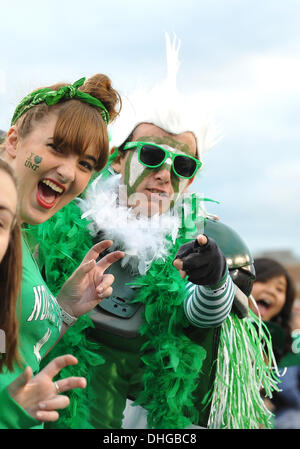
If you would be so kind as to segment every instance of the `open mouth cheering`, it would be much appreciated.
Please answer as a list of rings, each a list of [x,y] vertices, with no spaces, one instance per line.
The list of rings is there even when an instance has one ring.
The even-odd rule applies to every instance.
[[[37,196],[37,201],[40,206],[46,209],[51,209],[57,202],[59,198],[65,191],[65,187],[60,184],[52,179],[48,178],[45,178],[38,183],[37,193],[36,198]]]

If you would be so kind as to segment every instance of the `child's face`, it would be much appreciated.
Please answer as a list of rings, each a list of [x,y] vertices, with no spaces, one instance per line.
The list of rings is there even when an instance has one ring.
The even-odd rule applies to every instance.
[[[286,294],[287,282],[285,276],[281,275],[270,279],[265,282],[255,282],[252,290],[252,294],[257,303],[257,306],[261,315],[263,321],[269,321],[281,312],[286,300]],[[250,302],[250,307],[256,314],[257,312],[254,306]]]
[[[5,254],[9,243],[11,232],[12,226],[16,216],[17,202],[17,193],[16,188],[9,174],[4,171],[5,170],[0,169],[0,264]]]

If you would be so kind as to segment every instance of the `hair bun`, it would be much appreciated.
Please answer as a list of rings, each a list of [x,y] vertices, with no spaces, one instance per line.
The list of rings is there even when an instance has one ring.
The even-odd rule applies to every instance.
[[[85,81],[84,85],[78,89],[83,92],[87,93],[100,100],[104,105],[108,111],[110,120],[111,123],[120,112],[122,105],[121,98],[119,94],[112,86],[110,78],[103,74],[96,74]],[[118,109],[115,108],[119,105]]]

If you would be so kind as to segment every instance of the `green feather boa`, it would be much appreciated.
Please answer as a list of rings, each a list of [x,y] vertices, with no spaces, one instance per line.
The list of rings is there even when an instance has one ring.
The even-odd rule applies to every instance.
[[[27,238],[33,252],[38,244],[38,263],[47,283],[53,294],[57,295],[64,281],[70,277],[92,245],[92,240],[87,230],[87,220],[82,220],[80,211],[74,200],[42,225],[34,226],[27,226],[26,230]],[[42,367],[54,358],[63,354],[72,354],[77,357],[79,364],[67,367],[62,370],[60,377],[77,376],[84,376],[89,384],[90,379],[89,372],[89,367],[103,364],[104,360],[100,353],[99,345],[87,339],[84,330],[94,326],[88,315],[82,315],[76,323],[52,349],[42,362]],[[81,389],[75,389],[68,393],[70,397],[70,406],[59,413],[61,417],[57,423],[51,424],[47,423],[45,427],[83,429],[91,427],[87,414],[88,406],[85,391]]]
[[[148,428],[184,428],[197,421],[198,413],[194,406],[193,395],[206,352],[203,348],[189,339],[184,333],[184,329],[189,326],[183,310],[183,302],[186,296],[185,289],[185,282],[172,264],[178,249],[186,240],[182,237],[177,240],[174,246],[170,241],[170,253],[166,261],[160,260],[154,262],[146,275],[139,278],[133,284],[142,286],[135,301],[145,304],[145,318],[139,332],[147,339],[141,350],[143,354],[141,358],[145,366],[145,372],[143,377],[144,389],[135,402],[143,406],[148,412]]]

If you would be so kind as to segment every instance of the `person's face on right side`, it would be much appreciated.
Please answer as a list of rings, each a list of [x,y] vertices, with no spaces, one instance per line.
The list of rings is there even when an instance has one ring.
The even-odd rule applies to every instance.
[[[14,183],[10,175],[4,170],[0,168],[0,263],[1,263],[8,247],[9,242],[11,234],[11,230],[16,217],[17,203],[17,191]]]
[[[191,180],[178,177],[174,172],[171,165],[170,160],[166,160],[163,165],[157,168],[150,168],[146,167],[139,162],[137,149],[126,150],[126,155],[121,159],[118,171],[122,174],[122,178],[127,188],[128,201],[128,205],[137,209],[142,215],[151,216],[167,212],[172,205],[175,199],[182,195],[185,191]],[[193,156],[196,157],[196,140],[192,132],[186,132],[172,136],[167,132],[153,124],[141,123],[135,130],[132,141],[141,141],[158,145],[173,153]]]
[[[285,275],[280,275],[267,280],[266,282],[254,282],[252,290],[252,295],[256,301],[259,312],[263,321],[268,321],[270,320],[279,314],[284,306],[286,299],[286,295],[287,283]],[[250,301],[250,307],[253,312],[257,314],[257,311]]]

